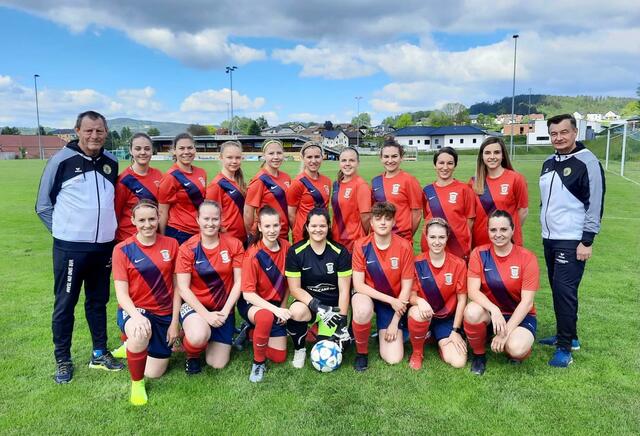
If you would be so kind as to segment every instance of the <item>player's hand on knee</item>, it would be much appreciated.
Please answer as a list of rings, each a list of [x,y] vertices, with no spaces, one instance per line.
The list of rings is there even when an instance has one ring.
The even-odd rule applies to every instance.
[[[418,311],[423,320],[429,320],[432,318],[433,314],[433,310],[432,308],[426,300],[422,298],[418,298],[417,303]]]
[[[391,304],[390,304],[395,312],[400,316],[404,315],[407,309],[407,302],[401,301],[401,300],[397,298],[393,298]]]
[[[276,315],[277,321],[275,321],[279,324],[285,324],[287,320],[291,319],[291,313],[288,309],[284,308],[277,308],[274,312],[275,317]]]
[[[132,324],[133,330],[133,335],[135,339],[142,340],[148,339],[151,333],[151,325],[149,320],[143,315],[138,314],[132,316],[129,322],[133,323]]]
[[[493,339],[491,344],[491,348],[493,352],[499,353],[503,352],[507,340],[507,336],[506,334],[504,335],[496,335]]]
[[[397,323],[392,322],[387,328],[385,333],[385,337],[384,338],[386,342],[392,342],[396,340],[399,331]]]
[[[172,346],[180,336],[180,326],[178,321],[176,320],[172,320],[167,331],[167,335],[166,339],[168,346]]]
[[[496,307],[495,309],[491,310],[491,320],[493,328],[494,335],[506,335],[506,322],[500,310]]]

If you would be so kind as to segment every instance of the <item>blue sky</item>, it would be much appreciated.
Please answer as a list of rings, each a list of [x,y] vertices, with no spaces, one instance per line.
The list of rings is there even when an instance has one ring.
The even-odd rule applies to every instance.
[[[0,65],[0,125],[30,126],[34,124],[33,74],[41,74],[38,82],[42,125],[68,128],[78,112],[94,108],[109,117],[127,116],[140,119],[217,124],[226,119],[230,77],[223,72],[226,64],[240,67],[234,74],[234,104],[237,115],[265,116],[271,124],[288,121],[348,122],[356,113],[356,96],[362,96],[360,111],[371,113],[374,122],[404,111],[435,109],[447,102],[474,103],[510,95],[513,63],[513,33],[519,33],[516,93],[532,93],[634,96],[640,71],[640,8],[629,8],[629,1],[610,0],[604,12],[598,1],[531,2],[496,2],[486,11],[486,3],[474,0],[450,0],[445,7],[433,0],[409,1],[390,5],[387,1],[329,0],[321,2],[220,0],[213,9],[205,0],[171,1],[94,0],[89,6],[81,0],[0,0],[0,38],[4,60]]]

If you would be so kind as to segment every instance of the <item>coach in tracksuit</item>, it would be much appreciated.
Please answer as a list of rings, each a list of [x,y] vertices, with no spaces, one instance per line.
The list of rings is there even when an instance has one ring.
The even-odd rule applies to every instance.
[[[543,165],[540,178],[541,202],[541,221],[544,252],[550,285],[552,290],[557,332],[556,336],[543,339],[539,342],[548,345],[556,345],[556,350],[549,364],[556,367],[566,367],[573,361],[571,351],[580,347],[577,335],[578,289],[584,270],[586,262],[592,255],[592,246],[595,236],[599,232],[604,203],[605,185],[604,172],[596,156],[581,143],[576,141],[577,134],[576,121],[572,115],[566,114],[550,118],[547,123],[551,140],[555,150],[555,154],[546,159]]]
[[[112,248],[117,224],[114,209],[114,194],[118,171],[118,163],[115,157],[103,148],[108,133],[106,119],[99,113],[89,111],[79,114],[74,128],[79,139],[71,142],[49,159],[41,179],[36,206],[37,213],[53,237],[54,305],[52,320],[53,338],[57,368],[54,379],[58,383],[69,383],[73,376],[73,366],[71,358],[71,342],[74,324],[74,309],[78,301],[82,284],[85,290],[85,313],[93,341],[93,351],[89,367],[111,370],[120,370],[124,366],[112,357],[107,348],[106,306],[109,299]]]

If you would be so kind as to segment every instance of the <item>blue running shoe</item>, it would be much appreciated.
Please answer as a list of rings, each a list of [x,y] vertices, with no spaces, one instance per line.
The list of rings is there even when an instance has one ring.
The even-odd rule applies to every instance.
[[[55,382],[59,384],[66,384],[71,382],[73,377],[74,367],[72,361],[60,361],[56,363],[56,371],[54,377]]]
[[[563,348],[557,348],[553,356],[549,361],[548,364],[554,367],[565,368],[569,366],[573,362],[572,355],[571,351],[567,350]]]
[[[557,336],[555,335],[543,338],[538,341],[539,344],[543,345],[552,346],[556,346],[557,344]],[[581,347],[580,342],[578,339],[573,339],[571,345],[571,349],[572,351],[576,351],[580,350]]]

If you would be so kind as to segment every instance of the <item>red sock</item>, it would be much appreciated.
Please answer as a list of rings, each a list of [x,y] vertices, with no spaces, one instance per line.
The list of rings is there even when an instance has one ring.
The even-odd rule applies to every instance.
[[[371,326],[371,320],[364,324],[359,324],[352,320],[352,327],[355,339],[357,353],[362,354],[368,354],[368,344]]]
[[[274,321],[274,317],[273,313],[265,309],[261,309],[256,312],[254,317],[255,325],[253,336],[253,341],[254,361],[257,363],[263,363],[266,359],[266,352],[272,326]]]
[[[186,336],[185,336],[182,342],[186,355],[187,359],[194,358],[198,358],[202,352],[206,350],[208,343],[198,347],[191,344],[188,340]]]
[[[286,357],[287,353],[286,348],[285,350],[281,350],[270,347],[267,347],[266,352],[266,358],[275,363],[282,363],[286,361]]]
[[[479,355],[485,355],[485,350],[487,334],[487,323],[481,323],[473,324],[463,320],[464,330],[466,335],[470,346],[472,349],[474,354]]]
[[[128,349],[126,351],[127,357],[127,361],[130,374],[133,381],[138,381],[143,379],[146,365],[148,351],[147,353],[147,349],[140,352],[133,352]]]
[[[408,328],[410,335],[410,341],[412,345],[413,353],[416,354],[423,355],[423,351],[427,333],[430,325],[430,321],[418,321],[411,317],[408,317]]]

